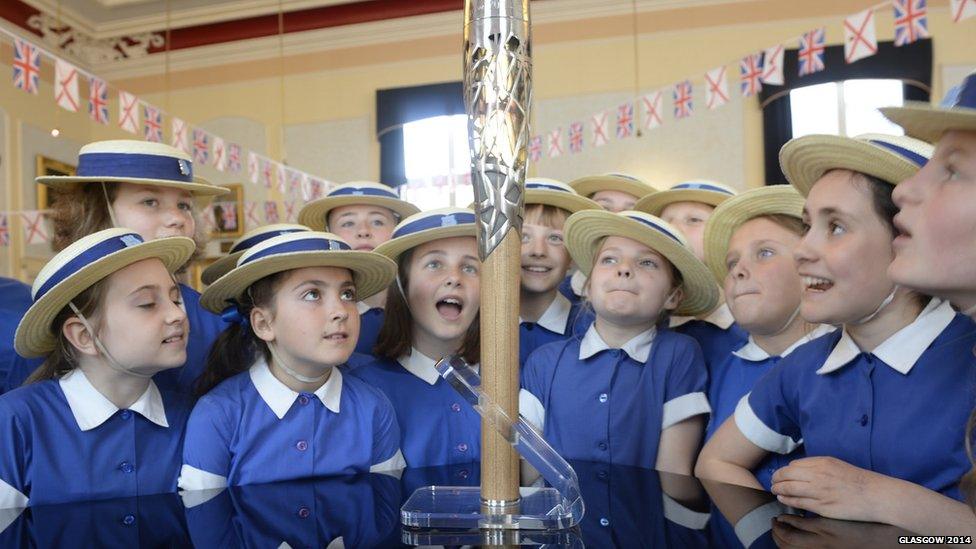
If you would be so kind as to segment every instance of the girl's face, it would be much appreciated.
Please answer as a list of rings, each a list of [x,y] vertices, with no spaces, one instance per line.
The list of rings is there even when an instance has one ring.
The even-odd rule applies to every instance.
[[[611,236],[606,239],[595,258],[593,269],[587,283],[589,295],[596,315],[619,326],[651,325],[659,318],[662,311],[675,309],[680,301],[680,291],[673,290],[674,280],[670,263],[662,256],[647,246],[629,238]]]
[[[195,232],[194,205],[192,195],[187,191],[174,188],[125,183],[120,183],[117,187],[117,192],[112,207],[118,226],[132,229],[147,241],[167,237],[176,236],[193,237]]]
[[[744,223],[733,233],[725,260],[729,271],[724,281],[725,298],[737,323],[750,333],[757,335],[774,335],[784,328],[800,305],[802,286],[793,258],[794,249],[800,241],[799,235],[764,217],[758,217]]]
[[[540,224],[523,223],[522,228],[521,261],[521,288],[523,292],[534,293],[548,293],[556,290],[565,277],[572,260],[564,244],[563,230]]]
[[[896,186],[893,197],[901,212],[894,219],[900,235],[894,241],[895,258],[888,271],[892,279],[899,283],[926,293],[947,298],[965,310],[976,304],[976,247],[973,240],[976,235],[976,131],[951,131],[944,134],[938,143],[932,159],[914,176]]]
[[[807,322],[839,325],[857,321],[872,313],[891,291],[894,284],[887,276],[886,271],[894,256],[890,229],[875,210],[867,184],[852,180],[853,172],[845,170],[832,170],[819,179],[812,188],[804,206],[803,219],[809,229],[793,253],[803,284],[801,315]]]
[[[327,222],[328,230],[339,236],[356,250],[365,251],[371,251],[377,246],[389,240],[396,224],[395,214],[389,208],[367,205],[348,205],[336,208],[329,212]]]
[[[638,199],[638,197],[626,192],[614,190],[601,190],[591,195],[591,199],[607,210],[614,213],[633,209]]]
[[[690,202],[686,201],[671,203],[662,210],[660,217],[683,233],[697,258],[704,260],[703,241],[705,224],[715,208],[710,205],[698,202]]]
[[[414,248],[408,269],[407,301],[414,323],[414,337],[437,343],[455,342],[459,345],[478,312],[480,305],[480,271],[481,265],[478,255],[476,239],[472,237],[455,237],[432,241]]]
[[[189,325],[183,306],[180,290],[160,259],[150,258],[132,264],[117,271],[108,277],[104,301],[100,308],[95,328],[102,343],[115,360],[125,369],[150,374],[166,369],[182,366],[186,361],[186,348]]]
[[[351,273],[348,269],[333,267],[309,267],[290,270],[278,284],[272,307],[253,309],[250,320],[257,336],[272,344],[288,366],[306,372],[317,372],[346,362],[354,349],[359,335],[360,321],[356,306],[357,296]]]

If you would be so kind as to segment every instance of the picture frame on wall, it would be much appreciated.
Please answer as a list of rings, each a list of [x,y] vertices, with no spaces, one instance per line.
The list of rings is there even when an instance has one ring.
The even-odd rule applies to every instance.
[[[36,166],[35,173],[35,177],[46,176],[71,176],[76,175],[76,166],[69,164],[38,154],[35,158]],[[36,210],[49,210],[53,202],[53,197],[48,186],[41,184],[35,184],[37,201]]]
[[[231,189],[230,193],[220,196],[212,202],[212,209],[214,218],[213,229],[210,234],[210,238],[217,239],[237,238],[243,235],[244,229],[244,195],[243,184],[227,184],[222,186]]]

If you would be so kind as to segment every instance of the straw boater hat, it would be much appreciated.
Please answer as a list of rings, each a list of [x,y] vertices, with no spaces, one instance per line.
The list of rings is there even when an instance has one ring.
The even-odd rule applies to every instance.
[[[914,175],[930,158],[934,149],[930,144],[908,137],[877,134],[865,134],[853,138],[830,135],[810,135],[790,140],[782,148],[779,155],[781,168],[788,181],[804,196],[808,195],[813,185],[827,172],[833,169],[845,169],[870,175],[894,185]]]
[[[735,189],[720,183],[704,180],[693,180],[679,183],[668,189],[643,198],[636,203],[634,210],[642,211],[659,217],[667,205],[679,202],[697,202],[707,204],[714,207],[731,198],[737,194]]]
[[[967,76],[959,87],[947,97],[942,106],[936,107],[920,102],[909,102],[903,107],[894,107],[882,108],[881,112],[888,118],[905,129],[908,134],[933,143],[941,138],[942,134],[950,130],[959,130],[976,132],[976,71]]]
[[[704,232],[704,242],[705,262],[718,282],[722,284],[728,272],[725,260],[733,233],[742,225],[750,220],[761,216],[778,214],[801,218],[805,199],[796,189],[787,185],[773,185],[750,190],[742,193],[726,201],[717,207],[708,220]]]
[[[74,242],[51,259],[41,270],[33,284],[32,291],[33,303],[19,323],[14,340],[16,352],[25,357],[34,357],[43,355],[55,349],[57,338],[55,332],[61,328],[52,326],[54,319],[73,299],[96,283],[122,268],[148,258],[159,258],[170,273],[183,266],[195,250],[195,245],[192,239],[184,237],[167,237],[146,242],[137,234],[126,228],[111,228],[88,235]]]
[[[282,224],[275,224],[258,227],[246,233],[234,242],[228,254],[209,265],[201,274],[201,281],[207,285],[211,284],[216,280],[234,268],[239,258],[248,249],[261,242],[282,234],[311,231],[311,228],[302,225],[286,223]]]
[[[401,220],[420,211],[416,206],[403,200],[388,186],[371,182],[351,182],[339,186],[330,191],[325,197],[311,202],[306,205],[299,211],[298,222],[317,231],[327,231],[326,222],[328,213],[335,208],[350,205],[372,205],[384,207],[394,212]]]
[[[385,256],[395,261],[405,252],[422,244],[435,240],[464,236],[477,237],[476,219],[475,214],[472,210],[464,208],[443,208],[423,212],[410,216],[399,223],[394,230],[390,240],[377,246],[374,252]]]
[[[345,268],[351,271],[359,300],[367,298],[387,288],[394,278],[396,265],[388,259],[372,252],[352,250],[348,244],[336,235],[324,232],[307,231],[282,234],[256,244],[242,254],[238,260],[236,267],[217,280],[204,291],[200,298],[203,307],[215,313],[221,312],[244,294],[252,284],[263,278],[279,272],[308,267],[334,267]]]
[[[657,192],[654,187],[640,179],[629,175],[616,173],[610,173],[602,175],[588,176],[571,181],[569,185],[580,195],[588,198],[598,191],[611,190],[630,194],[639,199],[649,194]]]
[[[614,213],[602,210],[589,210],[575,213],[567,220],[564,230],[568,250],[584,275],[590,275],[597,252],[597,246],[605,237],[619,236],[631,239],[646,245],[662,255],[681,273],[683,280],[684,298],[674,313],[678,315],[693,316],[713,310],[719,299],[719,290],[707,267],[695,257],[683,236],[671,225],[658,218],[643,212],[629,211]]]
[[[590,199],[579,195],[571,186],[556,180],[544,178],[532,178],[525,181],[525,205],[538,204],[556,207],[572,213],[589,209],[602,209],[600,205]]]
[[[37,176],[36,181],[54,188],[63,189],[76,188],[86,183],[103,182],[119,182],[185,189],[195,195],[202,197],[216,196],[228,193],[229,189],[211,184],[203,179],[193,175],[193,163],[189,155],[171,146],[159,143],[131,140],[112,140],[94,142],[84,146],[80,149],[76,176]]]

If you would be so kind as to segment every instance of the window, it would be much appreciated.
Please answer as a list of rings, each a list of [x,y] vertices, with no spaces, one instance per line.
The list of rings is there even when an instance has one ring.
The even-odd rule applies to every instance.
[[[453,115],[428,118],[403,124],[404,167],[407,183],[399,187],[401,197],[424,210],[445,207],[466,207],[474,201],[470,175],[470,160],[466,115]]]
[[[883,117],[877,108],[889,106],[902,106],[904,99],[904,86],[900,80],[861,79],[826,83],[790,90],[791,113],[793,138],[811,134],[831,134],[851,137],[866,133],[880,133],[903,135],[903,130]]]

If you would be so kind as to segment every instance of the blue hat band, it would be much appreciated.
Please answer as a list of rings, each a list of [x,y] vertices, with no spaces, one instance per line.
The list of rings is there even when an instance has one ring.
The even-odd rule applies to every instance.
[[[328,194],[328,197],[349,196],[368,196],[390,198],[400,200],[399,196],[393,192],[374,188],[356,188],[350,187],[337,189]]]
[[[297,232],[306,232],[306,229],[282,229],[284,230],[269,231],[246,239],[236,244],[230,251],[231,254],[246,250],[261,242],[268,240],[274,237]]]
[[[676,242],[680,245],[684,246],[680,239],[675,235],[668,231],[664,228],[655,224],[654,223],[639,217],[635,217],[627,216],[627,218],[638,222],[653,229],[670,238]]]
[[[349,245],[341,241],[322,238],[309,238],[299,240],[289,241],[266,248],[249,256],[238,265],[242,266],[260,259],[267,257],[289,253],[302,252],[312,252],[345,251],[352,250]]]
[[[430,229],[475,223],[477,217],[472,213],[463,213],[431,216],[420,219],[399,227],[395,230],[392,236],[394,238],[400,237]]]
[[[722,194],[733,196],[735,194],[728,190],[717,186],[704,183],[682,183],[674,187],[673,190],[701,190],[721,193]]]
[[[877,146],[884,148],[901,156],[920,167],[925,165],[928,161],[926,157],[903,147],[883,141],[877,140],[870,140],[869,142]]]
[[[525,186],[526,190],[549,190],[567,193],[573,194],[571,193],[573,192],[558,186],[541,183],[527,183]]]
[[[192,162],[184,159],[167,156],[144,154],[112,153],[88,153],[80,155],[77,175],[83,177],[127,178],[142,179],[155,179],[189,183],[193,183],[193,171]]]
[[[60,268],[42,284],[34,296],[35,301],[39,300],[55,286],[76,273],[86,266],[108,255],[143,243],[144,241],[138,234],[130,233],[102,241],[81,253]]]

